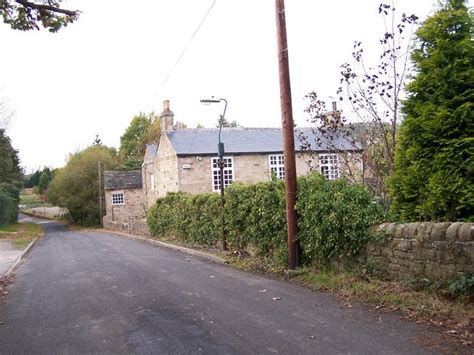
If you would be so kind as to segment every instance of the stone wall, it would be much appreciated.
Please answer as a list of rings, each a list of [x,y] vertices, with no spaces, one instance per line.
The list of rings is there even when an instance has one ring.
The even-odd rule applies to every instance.
[[[130,218],[144,218],[146,214],[146,204],[143,189],[125,189],[121,190],[105,190],[106,206],[106,214],[103,219],[105,221],[128,223]],[[124,204],[120,205],[112,205],[112,193],[124,193]]]
[[[370,244],[366,247],[365,254],[370,262],[372,262],[377,272],[389,278],[398,280],[420,278],[424,277],[430,280],[446,280],[457,276],[462,273],[474,273],[474,223],[435,223],[428,222],[424,223],[397,224],[393,223],[379,225],[378,230],[387,234],[384,239]]]
[[[137,219],[131,218],[126,222],[118,222],[104,219],[103,224],[105,229],[107,229],[121,232],[136,235],[151,236],[147,224],[146,219]]]

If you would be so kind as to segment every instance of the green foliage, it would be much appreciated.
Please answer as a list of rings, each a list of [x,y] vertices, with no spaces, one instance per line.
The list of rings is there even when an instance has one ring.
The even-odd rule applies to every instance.
[[[303,247],[303,255],[306,261],[316,260],[322,262],[334,257],[340,257],[354,255],[368,242],[374,239],[375,235],[370,231],[371,227],[381,220],[382,212],[381,206],[375,202],[372,196],[365,187],[358,185],[350,185],[342,179],[329,181],[318,174],[313,174],[299,179],[299,189],[297,207],[299,228],[298,239]]]
[[[58,169],[52,169],[45,167],[41,170],[37,170],[33,173],[29,175],[25,175],[23,179],[23,187],[27,188],[31,188],[38,187],[38,193],[43,193],[48,189],[49,184],[57,170]]]
[[[38,186],[40,177],[42,172],[43,171],[37,170],[34,173],[27,175],[24,176],[24,180],[23,184],[25,188],[32,188],[36,186]]]
[[[204,194],[199,194],[190,196],[187,201],[188,203],[188,210],[186,210],[186,214],[187,218],[183,226],[186,231],[187,238],[191,243],[199,245],[210,246],[215,245],[220,235],[220,215],[218,211],[220,211],[220,196],[212,193],[208,193]]]
[[[418,44],[411,57],[418,73],[407,87],[409,97],[403,103],[403,110],[406,116],[401,129],[395,162],[395,172],[391,182],[391,192],[393,196],[393,212],[399,215],[402,221],[427,220],[472,220],[474,215],[474,48],[472,40],[473,20],[462,0],[450,0],[443,8],[426,20],[417,32]]]
[[[48,168],[44,168],[41,174],[39,179],[38,184],[39,193],[45,193],[49,186],[49,184],[52,178],[52,173],[50,169]]]
[[[311,262],[315,260],[324,262],[332,257],[355,254],[369,241],[375,237],[369,228],[381,219],[381,207],[375,203],[367,189],[361,186],[350,185],[344,181],[327,181],[317,173],[309,176],[299,178],[299,191],[297,209],[299,216],[299,228],[298,239],[303,249],[304,261]],[[234,249],[248,249],[262,257],[285,263],[287,258],[287,236],[284,191],[283,181],[272,178],[272,181],[253,185],[234,183],[226,188],[225,227],[229,246]],[[148,213],[148,224],[153,235],[158,236],[162,235],[176,237],[188,243],[210,246],[216,244],[220,240],[219,194],[205,194],[191,195],[184,193],[172,193],[158,200]]]
[[[78,224],[87,226],[98,225],[100,221],[99,207],[98,174],[98,162],[100,162],[103,169],[108,170],[117,168],[118,164],[117,154],[115,149],[101,145],[99,146],[92,146],[80,152],[71,155],[66,166],[59,171],[54,177],[49,186],[48,195],[50,201],[54,204],[68,209],[73,221]]]
[[[155,205],[148,212],[147,219],[150,230],[154,236],[161,235],[177,238],[188,243],[209,246],[214,245],[218,240],[220,223],[219,216],[219,196],[215,194],[206,194],[192,195],[182,192],[177,193],[170,193],[165,197],[157,200]]]
[[[274,178],[272,181],[265,183],[258,183],[254,185],[232,184],[226,190],[226,203],[225,207],[226,213],[226,228],[228,232],[229,245],[241,249],[247,246],[251,246],[258,255],[274,258],[285,261],[287,256],[287,248],[286,241],[287,237],[286,224],[286,219],[283,181]]]
[[[450,282],[448,288],[448,292],[453,295],[460,295],[467,294],[474,295],[474,275],[472,274],[466,273],[468,274],[463,274],[458,278]]]
[[[16,222],[18,217],[18,208],[20,189],[14,185],[6,183],[0,183],[0,226],[5,226]]]
[[[10,138],[6,134],[4,129],[0,129],[0,182],[12,184],[16,186],[21,186],[23,177],[21,168],[19,167],[20,161],[18,156],[18,152],[13,148],[11,144]]]
[[[37,2],[21,0],[0,0],[0,14],[3,18],[4,23],[8,24],[13,29],[25,31],[36,29],[38,30],[41,26],[51,32],[57,32],[61,27],[65,27],[70,23],[76,21],[79,15],[79,11],[71,11],[60,8],[60,4],[63,0],[50,0],[41,2]]]
[[[119,157],[122,164],[122,168],[129,170],[139,169],[141,166],[145,152],[146,144],[152,142],[158,142],[161,133],[159,120],[153,112],[148,115],[141,113],[137,116],[134,116],[130,124],[120,139]]]
[[[22,184],[22,171],[19,165],[18,153],[12,146],[9,137],[5,134],[5,130],[0,129],[0,225],[7,225],[16,222],[18,214],[18,208],[20,187]]]

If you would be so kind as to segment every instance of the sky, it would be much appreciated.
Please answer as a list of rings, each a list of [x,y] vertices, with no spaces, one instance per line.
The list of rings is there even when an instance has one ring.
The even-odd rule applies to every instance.
[[[7,25],[0,23],[0,97],[16,113],[7,131],[27,173],[44,166],[59,167],[66,165],[68,155],[91,145],[97,133],[104,144],[118,148],[121,136],[134,116],[141,112],[162,112],[162,100],[169,100],[175,119],[191,126],[214,127],[223,109],[222,104],[202,105],[200,99],[214,96],[228,100],[226,118],[246,127],[281,127],[275,9],[275,0],[217,0],[197,34],[190,40],[214,0],[73,0],[63,2],[63,8],[82,10],[79,20],[54,34],[44,30],[24,32],[11,30]],[[285,0],[294,121],[299,126],[307,125],[305,94],[317,91],[321,98],[331,101],[339,84],[340,65],[351,60],[353,41],[362,41],[370,57],[377,58],[378,39],[385,29],[377,8],[381,0],[336,0],[328,1],[306,0]],[[433,10],[436,0],[396,0],[396,8],[401,12],[414,13],[424,20]]]

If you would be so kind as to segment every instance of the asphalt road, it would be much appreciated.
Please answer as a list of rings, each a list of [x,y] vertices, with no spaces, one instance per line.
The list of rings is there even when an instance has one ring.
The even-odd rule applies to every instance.
[[[61,224],[45,222],[46,236],[34,248],[18,269],[14,280],[8,287],[9,294],[0,302],[0,354],[82,354],[86,353],[187,354],[261,354],[270,353],[293,354],[423,354],[432,352],[417,345],[414,340],[422,329],[417,324],[400,321],[396,316],[376,313],[363,306],[346,307],[334,297],[280,281],[255,275],[212,263],[174,251],[104,233],[67,231]]]

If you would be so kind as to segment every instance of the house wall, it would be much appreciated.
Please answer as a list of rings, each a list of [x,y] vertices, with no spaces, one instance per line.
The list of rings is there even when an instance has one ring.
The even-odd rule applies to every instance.
[[[145,162],[142,168],[142,181],[144,197],[147,209],[153,205],[158,197],[157,180],[155,169],[154,162]],[[154,186],[151,185],[154,183]],[[154,176],[154,178],[151,177]]]
[[[145,199],[149,209],[159,197],[163,197],[169,192],[176,192],[181,191],[194,194],[199,193],[212,192],[212,175],[211,156],[200,156],[178,157],[167,136],[163,134],[161,138],[154,165],[144,166],[143,181]],[[269,162],[269,154],[235,155],[226,155],[233,158],[234,166],[234,181],[249,184],[270,180]],[[311,171],[311,166],[317,169],[318,156],[308,152],[299,152],[295,157],[297,175],[305,175]],[[150,189],[150,175],[154,173],[155,185],[155,190]],[[355,159],[353,164],[354,170],[360,170],[360,159]],[[345,169],[340,163],[341,171]],[[312,160],[312,164],[308,164],[308,160]],[[341,157],[340,162],[344,161]]]
[[[156,188],[156,192],[150,195],[153,202],[155,201],[154,197],[164,197],[169,192],[175,192],[179,191],[179,183],[178,160],[176,153],[169,140],[166,134],[162,134],[160,140],[159,146],[155,161],[154,172]]]
[[[104,222],[109,221],[123,223],[127,222],[133,218],[137,219],[145,217],[145,203],[143,189],[124,189],[120,190],[105,190],[106,210],[106,214],[104,217]],[[124,195],[124,204],[120,205],[112,205],[112,194],[122,192]]]
[[[197,157],[179,157],[178,161],[179,177],[179,190],[191,193],[197,193],[212,192],[212,172],[211,159],[214,158],[209,156]],[[233,158],[234,168],[234,181],[250,184],[269,180],[270,176],[269,163],[269,154],[255,154],[251,155],[226,155]],[[308,174],[310,168],[306,163],[307,153],[296,154],[296,166],[298,175]],[[187,165],[189,168],[182,168]]]

